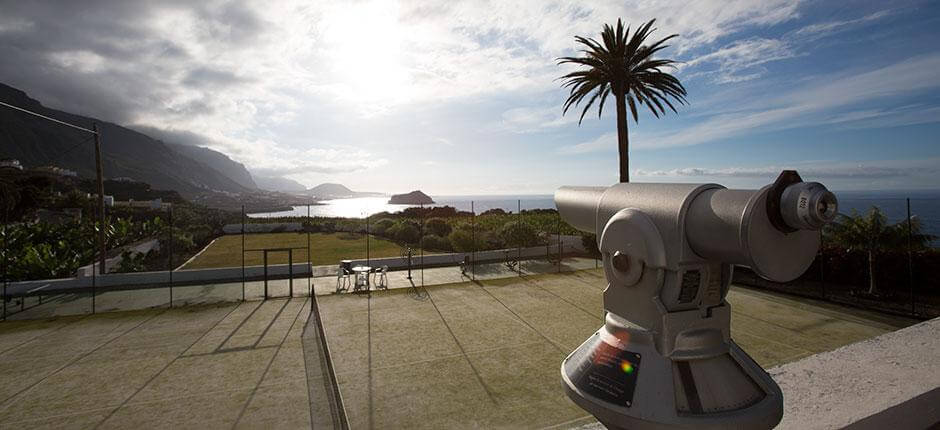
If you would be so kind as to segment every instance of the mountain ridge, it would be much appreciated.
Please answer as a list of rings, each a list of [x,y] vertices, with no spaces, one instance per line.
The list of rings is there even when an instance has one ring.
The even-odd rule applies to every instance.
[[[341,184],[335,183],[323,183],[308,189],[303,194],[321,199],[351,198],[354,197],[365,197],[384,196],[384,193],[354,191]]]
[[[255,189],[242,184],[252,184],[242,178],[235,180],[211,165],[188,156],[172,144],[163,142],[138,131],[110,122],[45,107],[41,102],[30,97],[25,91],[0,83],[0,101],[39,113],[48,117],[90,129],[97,123],[101,137],[102,165],[106,178],[128,177],[151,184],[154,188],[174,190],[188,196],[207,191],[241,192]],[[19,159],[25,167],[54,165],[76,171],[82,177],[95,177],[94,145],[90,134],[4,107],[0,111],[0,157]],[[204,148],[205,151],[193,150],[197,158],[221,160],[220,156],[244,168],[221,153]]]

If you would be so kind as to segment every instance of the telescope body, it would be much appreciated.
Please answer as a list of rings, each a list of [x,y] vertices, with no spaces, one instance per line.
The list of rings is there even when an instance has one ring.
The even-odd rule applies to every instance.
[[[795,172],[785,171],[774,183],[757,190],[731,190],[715,184],[620,183],[609,187],[561,187],[554,196],[561,218],[579,230],[597,234],[608,285],[604,292],[605,325],[562,363],[562,376],[567,395],[610,428],[771,428],[782,418],[782,394],[772,379],[730,337],[730,305],[725,301],[734,265],[747,266],[766,279],[783,282],[797,278],[810,266],[820,246],[819,229],[834,217],[837,207],[835,197],[819,183],[804,183]]]

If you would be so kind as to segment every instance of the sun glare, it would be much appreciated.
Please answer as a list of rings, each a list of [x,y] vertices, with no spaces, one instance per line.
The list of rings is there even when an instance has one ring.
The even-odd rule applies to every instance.
[[[403,32],[398,20],[399,8],[395,2],[370,2],[345,6],[326,16],[323,28],[323,45],[319,48],[327,51],[332,62],[333,77],[342,94],[353,101],[383,104],[397,104],[409,99],[409,73],[403,63]]]

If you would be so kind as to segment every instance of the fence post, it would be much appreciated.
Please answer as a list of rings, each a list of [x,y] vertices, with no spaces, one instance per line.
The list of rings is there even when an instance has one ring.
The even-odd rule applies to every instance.
[[[242,288],[242,301],[245,302],[245,208],[243,204],[241,207],[241,262]]]
[[[168,206],[168,222],[170,227],[169,230],[168,250],[169,254],[169,296],[170,300],[169,305],[171,309],[173,306],[173,238],[173,229],[172,206]]]
[[[370,244],[370,215],[366,213],[366,242],[367,262],[367,266],[371,267]]]
[[[475,257],[476,246],[475,233],[475,207],[474,202],[475,201],[471,200],[471,279],[475,282],[475,264],[476,266]]]
[[[2,319],[4,322],[6,318],[7,296],[7,257],[8,253],[7,246],[7,233],[8,213],[8,209],[4,201],[4,214],[2,230],[3,239],[2,250],[2,265],[3,287],[2,295],[3,309]]]
[[[910,204],[910,198],[906,198],[907,219],[908,229],[907,235],[908,255],[908,263],[909,285],[911,304],[911,314],[913,317],[916,313],[915,308],[915,298],[913,282],[912,255],[912,224]]]
[[[556,236],[558,247],[557,272],[561,274],[561,265],[563,257],[563,247],[560,235],[561,223],[560,213],[557,213],[558,217],[556,219]]]
[[[292,257],[293,247],[288,250],[288,260],[289,282],[289,298],[293,298],[293,261]]]
[[[820,276],[820,284],[822,292],[822,297],[825,301],[827,297],[826,291],[825,274],[825,269],[824,265],[825,261],[824,240],[825,238],[821,233],[820,238],[820,252],[819,256]]]
[[[308,225],[306,229],[307,246],[308,268],[309,271],[308,276],[308,296],[312,297],[314,293],[313,292],[313,286],[312,279],[313,275],[312,262],[310,238],[310,230],[312,227],[312,222],[310,216],[310,205],[308,202],[307,207],[307,221]]]
[[[517,255],[516,266],[519,276],[522,276],[522,269],[521,250],[522,244],[517,242]],[[517,209],[519,221],[518,222],[520,228],[516,230],[521,232],[523,221],[521,210],[521,199],[517,199]]]
[[[93,256],[92,265],[92,314],[95,314],[96,308],[96,275],[98,271],[95,266],[95,260]],[[98,210],[96,205],[95,208],[95,217],[91,223],[93,236],[96,236],[98,232],[95,231],[95,227],[97,220],[99,216],[97,212]],[[99,228],[104,228],[103,223]],[[95,252],[91,253],[94,257]]]
[[[421,239],[419,240],[421,267],[421,284],[424,288],[424,256],[423,239],[425,235],[426,230],[426,221],[427,215],[424,211],[423,204],[421,206]]]

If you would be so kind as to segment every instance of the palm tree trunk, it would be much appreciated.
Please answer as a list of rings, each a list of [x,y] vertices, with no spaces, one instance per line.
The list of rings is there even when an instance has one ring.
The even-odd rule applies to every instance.
[[[869,276],[870,282],[869,287],[868,294],[875,294],[877,290],[876,283],[874,276],[874,260],[872,251],[868,251],[868,262]]]
[[[629,165],[628,146],[629,142],[628,137],[628,121],[626,107],[625,95],[616,95],[617,111],[617,124],[618,138],[619,164],[620,182],[625,183],[629,182]]]

